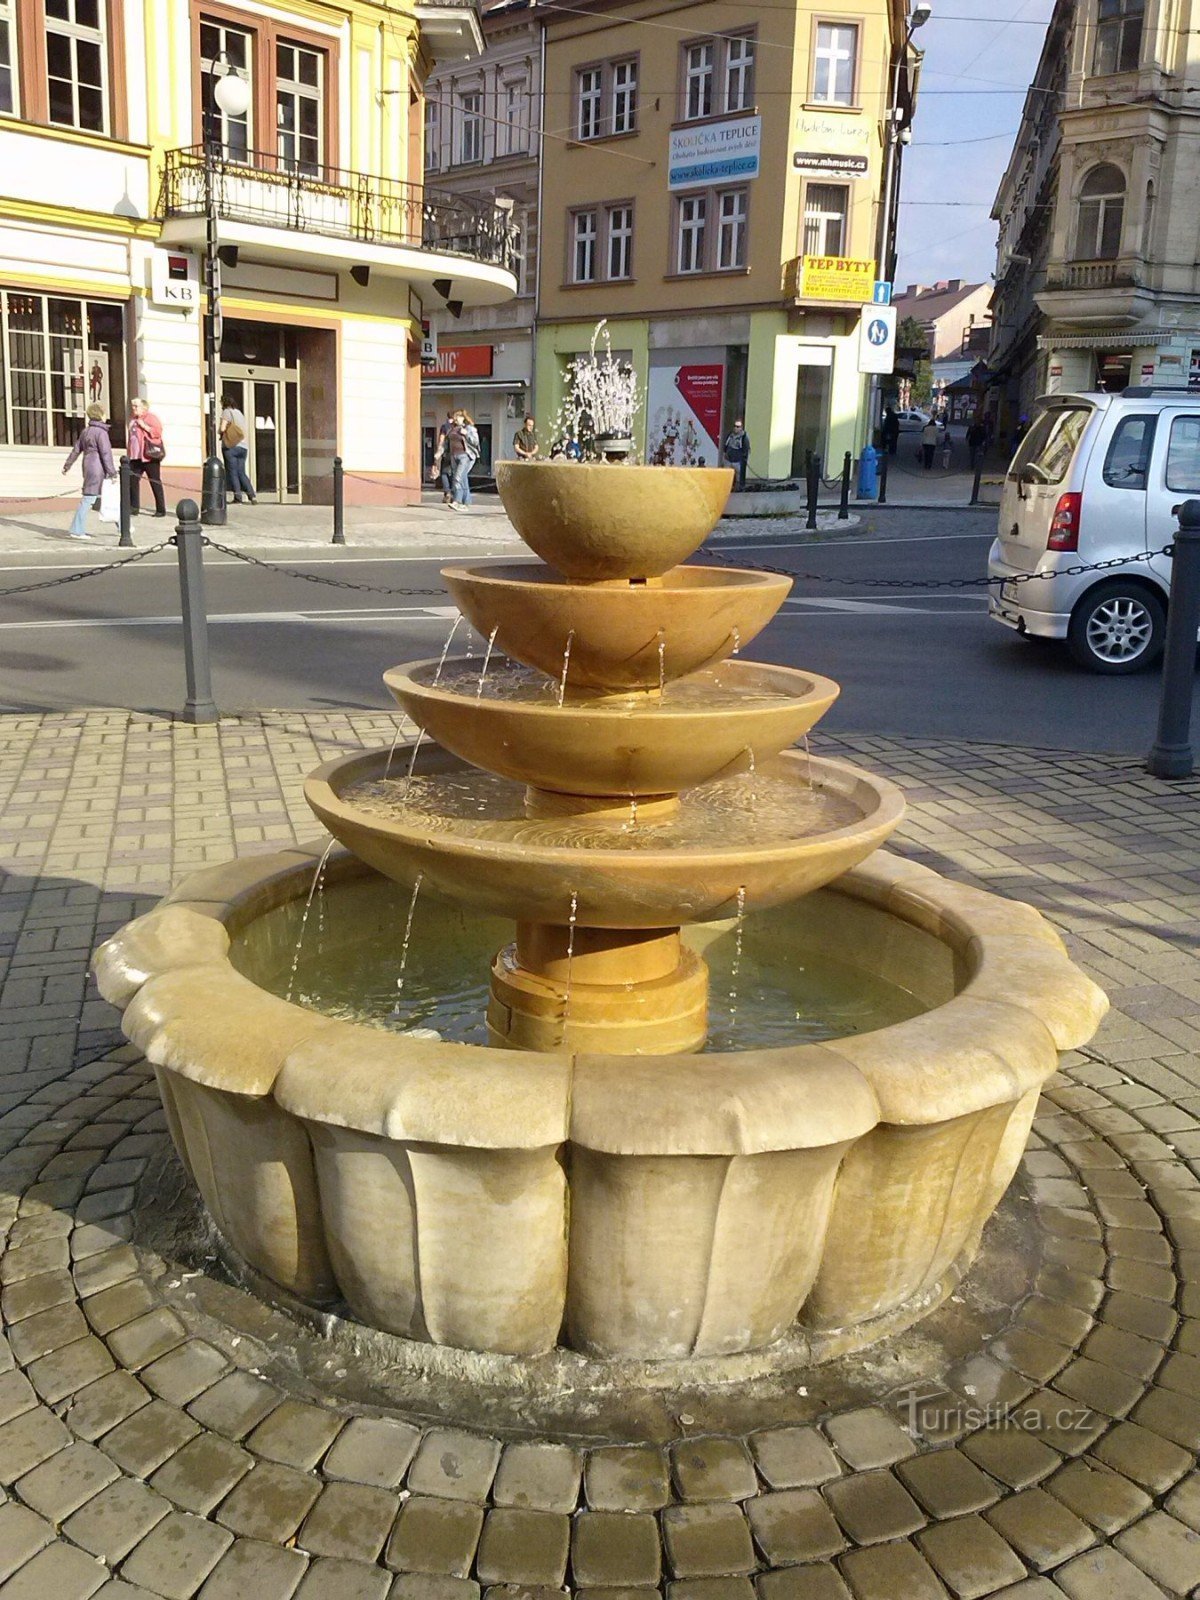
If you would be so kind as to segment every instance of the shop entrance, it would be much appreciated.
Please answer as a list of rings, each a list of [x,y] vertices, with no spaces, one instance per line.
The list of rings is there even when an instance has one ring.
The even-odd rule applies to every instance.
[[[222,392],[247,418],[247,471],[260,501],[277,503],[298,503],[301,498],[300,465],[299,375],[264,378],[234,367],[221,366]]]
[[[815,454],[824,458],[828,426],[832,370],[830,365],[815,365],[801,364],[797,371],[797,385],[791,468],[793,478],[804,478],[809,455]]]

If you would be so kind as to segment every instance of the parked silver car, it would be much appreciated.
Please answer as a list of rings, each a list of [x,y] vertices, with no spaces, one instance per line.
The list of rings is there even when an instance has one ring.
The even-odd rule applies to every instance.
[[[1176,525],[1172,509],[1187,497],[1200,496],[1200,393],[1179,388],[1135,387],[1118,394],[1065,394],[1042,399],[1007,473],[1001,501],[998,536],[989,553],[989,577],[1002,580],[989,587],[989,615],[1029,639],[1065,640],[1075,660],[1101,673],[1129,673],[1152,665],[1162,652],[1171,576],[1171,558],[1146,554],[1170,544]],[[1126,556],[1144,558],[1101,572],[1068,575],[1062,570]],[[1018,580],[1031,572],[1046,575],[1025,583]]]

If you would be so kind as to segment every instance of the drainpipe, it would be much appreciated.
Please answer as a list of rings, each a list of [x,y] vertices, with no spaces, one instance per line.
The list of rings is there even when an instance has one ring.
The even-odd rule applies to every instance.
[[[534,275],[534,302],[531,329],[531,372],[528,410],[537,416],[537,360],[540,313],[540,262],[543,238],[544,107],[545,101],[546,32],[544,20],[536,22],[540,33],[538,91],[536,106],[538,123],[537,193],[535,210],[538,245],[537,269]]]

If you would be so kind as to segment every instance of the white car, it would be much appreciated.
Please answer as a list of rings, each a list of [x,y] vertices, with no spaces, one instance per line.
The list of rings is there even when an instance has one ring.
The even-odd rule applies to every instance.
[[[901,432],[918,432],[924,428],[931,418],[929,413],[915,408],[897,411],[897,415]]]
[[[1009,468],[1002,493],[998,535],[989,555],[989,616],[1027,638],[1064,640],[1078,663],[1098,673],[1125,674],[1151,666],[1162,653],[1171,578],[1171,558],[1157,553],[1171,543],[1177,524],[1173,509],[1183,500],[1200,496],[1200,393],[1176,387],[1131,387],[1120,393],[1064,394],[1042,399]],[[1072,568],[1126,557],[1130,560],[1105,570],[1070,574]]]

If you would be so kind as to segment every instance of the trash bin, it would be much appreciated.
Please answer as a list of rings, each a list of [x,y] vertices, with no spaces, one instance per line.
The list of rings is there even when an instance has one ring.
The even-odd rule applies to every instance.
[[[879,466],[880,452],[868,444],[863,450],[860,460],[857,487],[857,499],[862,500],[874,500],[878,497],[879,479]]]

